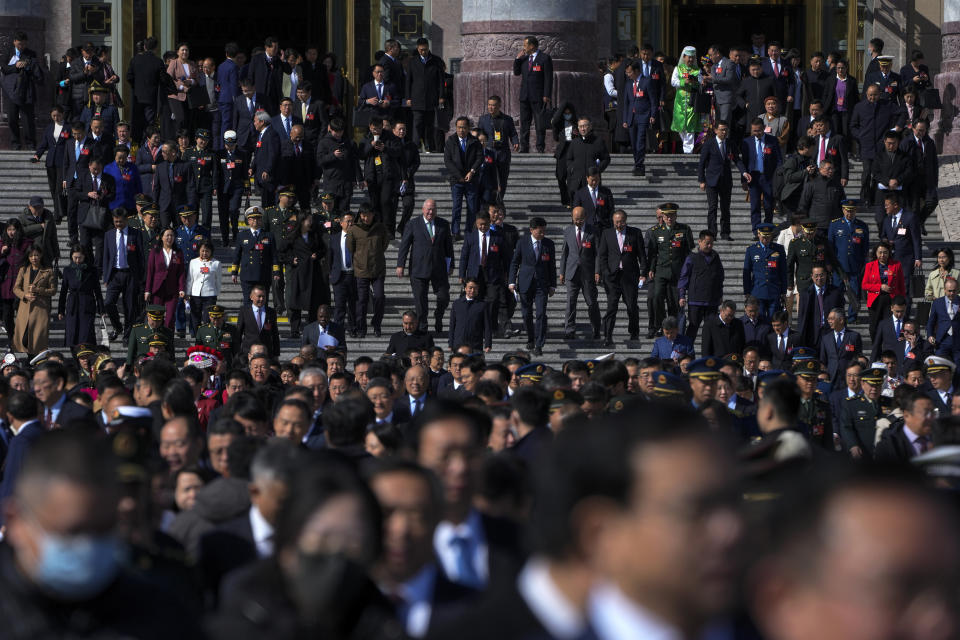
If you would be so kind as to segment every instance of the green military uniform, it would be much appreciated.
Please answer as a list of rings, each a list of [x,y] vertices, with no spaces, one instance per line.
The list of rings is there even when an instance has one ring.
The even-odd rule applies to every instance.
[[[224,323],[219,329],[212,323],[207,323],[200,326],[197,331],[195,344],[209,347],[217,350],[222,353],[225,362],[230,362],[238,349],[240,344],[240,340],[237,328],[234,324]]]
[[[653,334],[660,329],[666,315],[677,316],[679,312],[677,286],[682,265],[693,249],[694,243],[690,227],[686,224],[674,222],[671,226],[659,224],[648,230],[646,251],[650,271],[654,273],[652,303],[648,304],[649,333]],[[675,214],[679,207],[674,203],[664,203],[659,208],[663,214]]]
[[[80,388],[91,388],[93,385],[90,370],[91,362],[85,367],[81,359],[86,358],[90,358],[96,354],[93,347],[84,343],[76,344],[72,349],[74,358],[79,368],[79,374],[78,379]]]
[[[811,399],[802,399],[798,416],[799,421],[806,426],[805,432],[813,442],[830,451],[834,450],[831,410],[828,401],[818,390]]]
[[[133,326],[130,333],[126,362],[128,365],[132,365],[142,356],[149,354],[151,341],[155,341],[157,336],[165,343],[166,349],[171,358],[175,360],[175,347],[173,330],[163,325],[152,329],[148,324],[142,323]],[[149,305],[147,309],[147,316],[161,321],[165,313],[165,307],[158,305]]]
[[[291,207],[281,207],[279,204],[265,209],[263,230],[272,234],[277,244],[276,262],[280,265],[281,278],[272,282],[274,304],[281,315],[286,311],[285,285],[288,257],[286,238],[295,232],[299,213],[298,209]],[[281,190],[277,197],[286,196],[290,201],[295,198],[294,192],[289,190]]]
[[[152,227],[147,227],[141,215],[148,214],[152,215],[155,221],[159,219],[159,213],[155,205],[151,204],[143,209],[141,214],[128,217],[127,223],[129,228],[139,230],[143,241],[143,245],[146,253],[153,248],[159,246],[161,231],[159,224]]]
[[[884,417],[885,413],[880,405],[879,398],[873,402],[864,395],[857,395],[844,399],[842,406],[842,418],[840,422],[840,433],[843,443],[843,449],[849,452],[853,447],[860,447],[864,459],[873,459],[877,419]],[[882,386],[887,370],[880,368],[873,368],[864,372],[861,377],[862,381],[876,387]]]
[[[812,283],[812,269],[817,266],[827,267],[828,273],[844,273],[832,248],[824,235],[817,235],[812,239],[804,235],[791,241],[787,254],[788,282],[788,287],[795,282],[797,295],[802,294]],[[809,229],[805,223],[804,230]]]

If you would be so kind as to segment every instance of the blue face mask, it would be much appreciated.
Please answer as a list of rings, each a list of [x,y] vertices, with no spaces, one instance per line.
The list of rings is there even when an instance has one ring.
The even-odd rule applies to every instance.
[[[99,594],[113,581],[120,568],[118,560],[120,551],[119,542],[113,536],[59,536],[44,534],[40,542],[40,555],[34,578],[39,587],[52,595],[65,600],[76,601],[87,599]]]
[[[564,120],[571,120],[572,118],[572,114],[570,113],[564,113],[563,116]]]

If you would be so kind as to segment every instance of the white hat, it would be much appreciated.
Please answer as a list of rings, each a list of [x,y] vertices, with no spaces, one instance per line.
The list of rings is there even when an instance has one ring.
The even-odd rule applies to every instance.
[[[682,51],[682,55],[692,56],[690,57],[696,58],[696,48],[693,46],[686,46]]]
[[[262,216],[263,213],[260,207],[256,206],[252,206],[245,210],[244,215],[245,218],[248,218],[252,216]]]
[[[17,360],[16,356],[12,353],[8,353],[4,355],[0,366],[5,367],[17,364]]]
[[[30,366],[35,366],[39,364],[48,359],[50,355],[54,353],[54,349],[48,349],[43,351],[32,358],[29,362]],[[6,363],[6,356],[3,362]]]
[[[950,359],[938,356],[929,356],[924,360],[924,364],[927,368],[927,373],[942,371],[948,369],[952,374],[956,369],[956,364]]]
[[[237,135],[236,131],[232,130],[227,130],[224,134],[224,140],[231,140],[236,141],[237,137]]]

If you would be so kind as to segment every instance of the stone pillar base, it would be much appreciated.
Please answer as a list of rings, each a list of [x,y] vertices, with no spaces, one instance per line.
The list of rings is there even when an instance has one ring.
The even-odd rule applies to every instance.
[[[941,154],[953,155],[960,153],[960,90],[960,22],[950,21],[945,13],[941,31],[942,55],[941,72],[934,77],[934,86],[939,90],[943,108],[933,112],[930,134],[934,139]]]

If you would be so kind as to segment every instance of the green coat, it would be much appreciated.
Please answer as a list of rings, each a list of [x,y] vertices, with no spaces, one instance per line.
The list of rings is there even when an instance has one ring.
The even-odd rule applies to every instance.
[[[691,78],[697,81],[697,87],[699,87],[699,69],[686,67],[681,61],[674,71],[674,75],[680,85],[676,90],[671,128],[674,131],[684,133],[697,133],[701,131],[700,116],[695,107],[695,100],[697,92],[686,89],[686,78]]]

